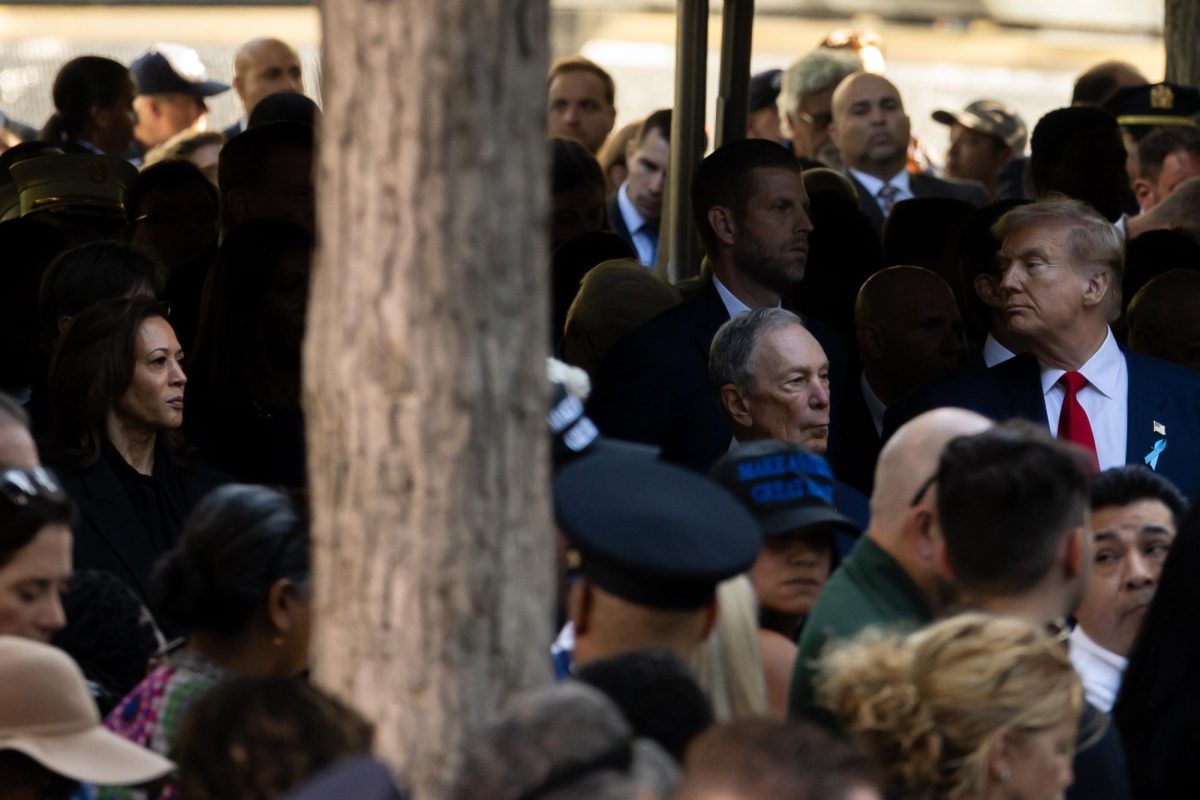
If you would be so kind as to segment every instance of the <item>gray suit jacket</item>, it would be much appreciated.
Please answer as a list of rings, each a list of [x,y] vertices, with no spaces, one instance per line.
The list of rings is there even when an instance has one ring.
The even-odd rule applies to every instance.
[[[968,201],[977,208],[987,205],[990,201],[987,193],[981,184],[974,181],[951,179],[943,179],[924,173],[910,173],[909,178],[910,188],[915,198],[934,197],[945,197]],[[860,207],[876,231],[881,233],[885,219],[877,201],[850,173],[845,173],[857,190]]]

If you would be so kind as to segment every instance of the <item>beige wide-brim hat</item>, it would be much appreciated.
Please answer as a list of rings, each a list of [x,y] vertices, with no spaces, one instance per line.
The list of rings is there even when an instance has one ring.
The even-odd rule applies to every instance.
[[[0,750],[7,749],[23,753],[53,772],[78,781],[101,785],[131,786],[146,783],[162,777],[174,770],[174,764],[161,756],[124,739],[101,726],[98,710],[87,689],[83,674],[70,657],[56,648],[35,641],[0,635]]]

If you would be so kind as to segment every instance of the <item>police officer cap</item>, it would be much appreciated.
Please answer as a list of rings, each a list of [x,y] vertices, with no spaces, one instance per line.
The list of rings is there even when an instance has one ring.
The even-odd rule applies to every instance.
[[[223,93],[229,89],[230,85],[208,79],[207,71],[197,52],[191,48],[179,44],[159,43],[151,47],[146,53],[134,60],[129,69],[133,76],[137,94],[145,95],[181,93],[203,98]]]
[[[128,190],[138,174],[136,169],[126,160],[104,155],[71,153],[46,155],[21,161],[10,166],[10,173],[18,187],[21,216],[40,211],[88,211],[123,215]]]
[[[842,530],[857,535],[861,532],[857,525],[835,509],[833,476],[826,460],[796,445],[772,439],[741,444],[724,455],[714,466],[711,473],[713,479],[734,494],[758,519],[766,537],[791,534],[817,526]]]
[[[699,474],[654,460],[613,454],[580,459],[563,469],[554,480],[556,517],[570,545],[568,561],[602,589],[635,604],[664,609],[697,609],[713,601],[717,584],[748,569],[761,550],[762,538],[758,523],[732,495]]]
[[[1165,82],[1123,87],[1115,92],[1104,104],[1105,109],[1114,115],[1121,126],[1130,127],[1170,125],[1195,125],[1195,115],[1200,114],[1200,92],[1193,88]]]

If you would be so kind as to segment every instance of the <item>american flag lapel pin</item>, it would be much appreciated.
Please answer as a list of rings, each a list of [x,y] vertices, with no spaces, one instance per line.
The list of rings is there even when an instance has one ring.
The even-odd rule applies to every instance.
[[[1158,435],[1162,435],[1165,436],[1167,432],[1165,425],[1160,422],[1156,420],[1153,423],[1153,432]]]

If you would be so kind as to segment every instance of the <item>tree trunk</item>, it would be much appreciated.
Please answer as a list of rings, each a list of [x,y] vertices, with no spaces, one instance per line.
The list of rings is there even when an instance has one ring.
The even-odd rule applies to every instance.
[[[1165,0],[1164,42],[1166,51],[1166,80],[1176,83],[1200,88],[1200,55],[1197,51],[1200,40],[1200,3],[1195,0]]]
[[[318,165],[319,232],[305,349],[305,393],[314,538],[315,634],[313,657],[316,681],[365,712],[377,725],[377,750],[408,780],[417,798],[442,798],[453,777],[465,737],[486,724],[514,691],[549,680],[553,555],[549,521],[545,359],[547,336],[546,160],[544,110],[548,0],[324,0],[324,117]]]

